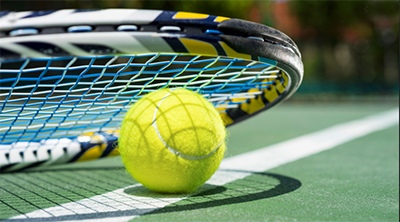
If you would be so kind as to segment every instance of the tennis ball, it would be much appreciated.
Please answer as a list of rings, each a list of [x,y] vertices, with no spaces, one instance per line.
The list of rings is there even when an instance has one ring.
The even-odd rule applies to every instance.
[[[125,166],[133,178],[151,190],[163,193],[188,193],[194,191],[211,177],[217,169],[225,153],[226,147],[225,143],[226,131],[221,117],[212,104],[200,95],[185,89],[162,89],[145,96],[136,102],[127,113],[122,124],[119,140],[119,149]]]

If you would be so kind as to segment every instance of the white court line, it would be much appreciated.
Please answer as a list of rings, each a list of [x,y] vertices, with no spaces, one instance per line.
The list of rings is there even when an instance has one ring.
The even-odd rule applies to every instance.
[[[399,123],[399,110],[397,107],[396,109],[357,120],[336,125],[320,131],[302,136],[264,148],[229,158],[223,161],[220,166],[220,169],[247,170],[250,171],[263,171],[300,159],[325,150],[333,148],[339,145],[355,139],[369,134],[376,131],[382,130]]]
[[[219,169],[207,183],[214,185],[222,185],[245,177],[252,174],[249,172],[244,172],[226,171],[227,169],[234,170],[257,172],[262,172],[276,167],[335,147],[339,145],[374,132],[385,129],[399,123],[399,108],[353,121],[336,125],[320,131],[299,137],[267,147],[232,157],[224,159]],[[127,187],[72,203],[63,204],[59,206],[39,210],[11,218],[11,219],[42,218],[51,218],[54,214],[73,217],[79,215],[79,212],[92,212],[93,208],[93,202],[96,202],[96,213],[86,218],[80,218],[79,221],[128,221],[135,217],[161,208],[184,199],[189,196],[175,196],[175,198],[164,197],[158,198],[133,196],[125,193],[124,190],[136,186],[142,186],[137,184],[133,186]],[[111,213],[122,212],[116,216],[107,217],[107,214],[101,218],[96,217],[99,213]],[[66,219],[66,221],[74,221],[72,220]]]

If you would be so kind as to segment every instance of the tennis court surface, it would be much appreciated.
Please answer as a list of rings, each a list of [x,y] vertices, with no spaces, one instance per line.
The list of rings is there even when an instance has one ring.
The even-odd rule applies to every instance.
[[[0,219],[7,221],[180,221],[399,221],[399,145],[398,104],[346,103],[285,103],[253,118],[235,125],[229,128],[228,152],[220,168],[214,176],[193,195],[165,195],[153,193],[139,184],[125,171],[119,157],[60,166],[26,172],[0,174]]]

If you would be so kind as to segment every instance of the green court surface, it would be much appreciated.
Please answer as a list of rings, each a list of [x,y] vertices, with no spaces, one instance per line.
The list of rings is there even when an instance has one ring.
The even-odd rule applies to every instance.
[[[73,221],[77,220],[104,221],[399,221],[399,129],[398,120],[395,124],[340,144],[319,153],[302,157],[263,171],[253,171],[224,168],[217,172],[216,179],[199,188],[197,193],[190,195],[165,195],[153,193],[139,185],[124,170],[119,157],[89,162],[53,167],[45,170],[4,174],[0,174],[0,219],[15,221]],[[399,104],[350,104],[346,103],[306,104],[286,103],[229,128],[229,134],[227,159],[305,135],[323,130],[336,125],[356,120],[397,108]],[[306,148],[299,145],[296,149],[300,151]]]

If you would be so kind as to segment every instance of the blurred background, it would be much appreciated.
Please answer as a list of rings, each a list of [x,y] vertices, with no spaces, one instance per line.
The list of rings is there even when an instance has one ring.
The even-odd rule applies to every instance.
[[[195,12],[244,19],[268,25],[282,31],[288,35],[296,42],[302,53],[305,70],[304,82],[290,102],[303,101],[319,102],[323,101],[372,102],[383,102],[398,103],[399,87],[399,1],[299,1],[215,0],[169,0],[165,1],[149,0],[54,0],[40,1],[0,0],[0,10],[16,11],[33,10],[82,9],[120,8],[152,9]]]

